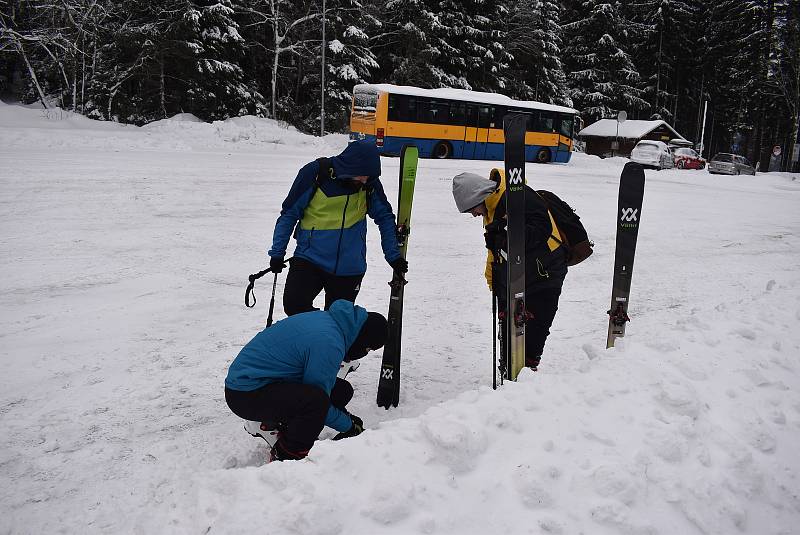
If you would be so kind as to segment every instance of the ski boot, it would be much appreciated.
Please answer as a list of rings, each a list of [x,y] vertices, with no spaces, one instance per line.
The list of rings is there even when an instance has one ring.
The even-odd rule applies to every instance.
[[[253,437],[261,438],[266,441],[270,449],[274,448],[280,436],[279,426],[278,426],[265,422],[252,421],[246,420],[243,428]]]

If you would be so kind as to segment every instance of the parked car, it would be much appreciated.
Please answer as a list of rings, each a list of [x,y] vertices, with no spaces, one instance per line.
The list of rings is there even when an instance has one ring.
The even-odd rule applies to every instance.
[[[674,167],[674,162],[672,152],[666,143],[660,141],[650,140],[640,140],[632,151],[629,159],[644,166],[653,168],[657,170]]]
[[[680,147],[672,149],[675,166],[680,169],[704,169],[706,165],[706,161],[691,148]]]
[[[709,173],[716,174],[721,174],[734,175],[745,174],[756,175],[755,170],[746,157],[728,153],[718,153],[713,157],[709,163],[708,169]]]

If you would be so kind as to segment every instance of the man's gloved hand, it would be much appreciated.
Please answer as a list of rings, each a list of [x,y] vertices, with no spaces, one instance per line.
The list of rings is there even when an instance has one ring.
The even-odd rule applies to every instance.
[[[402,257],[398,257],[398,258],[394,260],[389,263],[393,270],[400,273],[408,273],[408,264],[407,260]]]
[[[352,422],[352,428],[346,432],[341,432],[334,436],[332,440],[341,440],[341,439],[354,437],[360,434],[364,431],[363,422],[360,418],[354,415],[349,414]]]
[[[283,257],[270,257],[270,268],[273,273],[279,273],[286,267],[286,263]]]
[[[494,221],[485,227],[485,238],[486,248],[493,252],[502,249],[506,249],[507,244],[506,221],[505,219],[500,219]]]

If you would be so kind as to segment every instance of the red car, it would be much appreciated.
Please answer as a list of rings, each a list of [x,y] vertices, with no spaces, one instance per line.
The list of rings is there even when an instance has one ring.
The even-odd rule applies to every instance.
[[[672,149],[674,159],[675,167],[681,169],[704,169],[706,165],[706,161],[691,148],[682,147]]]

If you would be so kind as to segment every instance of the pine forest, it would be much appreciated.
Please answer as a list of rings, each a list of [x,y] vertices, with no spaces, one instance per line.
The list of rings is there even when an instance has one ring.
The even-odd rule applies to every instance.
[[[664,119],[687,139],[699,140],[703,126],[709,151],[726,151],[733,147],[755,162],[767,160],[773,145],[792,147],[797,141],[800,94],[800,0],[417,0],[0,0],[0,98],[6,101],[36,102],[102,120],[141,124],[186,112],[208,121],[249,114],[277,119],[310,133],[320,133],[323,93],[325,132],[347,132],[353,85],[360,83],[390,83],[428,88],[449,87],[501,93],[514,98],[571,106],[579,111],[584,124],[625,111],[631,119]]]

